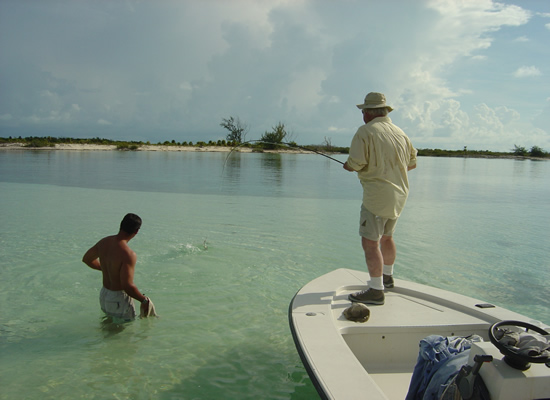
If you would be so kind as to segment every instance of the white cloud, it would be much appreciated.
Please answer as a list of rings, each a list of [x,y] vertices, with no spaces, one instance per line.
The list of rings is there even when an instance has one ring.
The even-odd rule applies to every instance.
[[[513,75],[518,78],[541,76],[542,74],[538,68],[534,66],[522,66],[515,71]]]
[[[334,126],[329,126],[327,129],[328,132],[333,133],[339,133],[337,132],[345,133],[349,133],[349,129],[347,127],[343,128]]]
[[[527,42],[530,40],[525,36],[519,36],[521,37],[517,37],[514,41],[514,42],[518,42],[522,43]]]
[[[104,119],[99,119],[97,122],[98,125],[112,125],[112,123]]]
[[[192,90],[192,86],[190,82],[184,82],[179,85],[179,87],[180,89],[186,91],[190,91]]]
[[[515,110],[500,106],[493,108],[482,102],[475,106],[473,112],[469,115],[460,109],[460,103],[451,100],[444,107],[433,114],[433,120],[437,122],[433,137],[417,138],[417,147],[421,148],[434,146],[424,146],[424,143],[433,144],[444,144],[453,148],[459,149],[466,146],[470,149],[509,151],[514,143],[537,143],[536,138],[541,139],[543,131],[539,129],[533,129],[527,132],[521,128],[519,113]],[[494,146],[498,142],[500,146]],[[538,144],[544,142],[539,140]]]
[[[495,113],[501,122],[505,125],[510,124],[516,122],[520,120],[520,114],[516,110],[508,108],[509,107],[503,106],[499,106],[495,108]]]

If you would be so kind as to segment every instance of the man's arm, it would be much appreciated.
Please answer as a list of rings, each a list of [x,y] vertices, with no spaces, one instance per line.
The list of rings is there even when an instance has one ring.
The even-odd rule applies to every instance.
[[[355,172],[355,170],[350,167],[348,163],[349,162],[345,162],[343,166],[344,169],[350,172]]]
[[[417,156],[418,152],[417,149],[415,149],[409,141],[410,153],[410,157],[409,164],[413,164],[412,165],[408,165],[407,170],[408,171],[410,171],[416,168],[417,166]]]
[[[98,245],[97,243],[87,251],[84,255],[82,261],[91,268],[97,270],[102,271],[99,259],[99,254]]]

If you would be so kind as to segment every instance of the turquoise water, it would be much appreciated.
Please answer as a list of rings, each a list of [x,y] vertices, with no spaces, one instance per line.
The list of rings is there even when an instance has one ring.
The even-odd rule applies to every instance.
[[[226,162],[227,153],[27,151],[0,151],[0,399],[45,399],[72,398],[109,399],[316,399],[316,393],[299,359],[288,328],[287,309],[292,296],[304,283],[339,266],[365,270],[357,229],[361,190],[355,175],[343,171],[340,164],[316,155],[232,154]],[[480,159],[420,158],[418,168],[410,173],[412,193],[395,235],[398,246],[396,276],[469,295],[525,314],[530,318],[550,323],[549,259],[550,237],[546,232],[550,218],[550,162]],[[80,262],[83,253],[101,237],[116,232],[122,216],[129,211],[139,214],[145,222],[139,234],[129,243],[138,255],[135,284],[153,300],[161,318],[140,320],[122,326],[102,325],[98,301],[101,276]]]

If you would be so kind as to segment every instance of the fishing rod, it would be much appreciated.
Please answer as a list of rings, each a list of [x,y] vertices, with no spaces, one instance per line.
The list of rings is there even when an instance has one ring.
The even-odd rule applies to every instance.
[[[249,140],[238,145],[232,148],[226,158],[222,171],[224,170],[228,159],[233,152],[237,149],[247,144],[254,143],[261,143],[273,145],[281,145],[279,144],[285,145],[289,147],[299,148],[306,151],[312,152],[325,157],[343,165],[345,163],[319,151],[301,146],[294,143],[282,142],[271,142],[263,140]]]

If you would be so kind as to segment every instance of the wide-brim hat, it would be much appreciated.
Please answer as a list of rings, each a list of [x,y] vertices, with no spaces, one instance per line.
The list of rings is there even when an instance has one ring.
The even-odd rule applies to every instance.
[[[366,97],[363,104],[358,104],[357,107],[362,110],[364,109],[383,108],[387,108],[390,113],[393,109],[392,107],[387,105],[385,95],[381,93],[375,92],[369,92]]]

